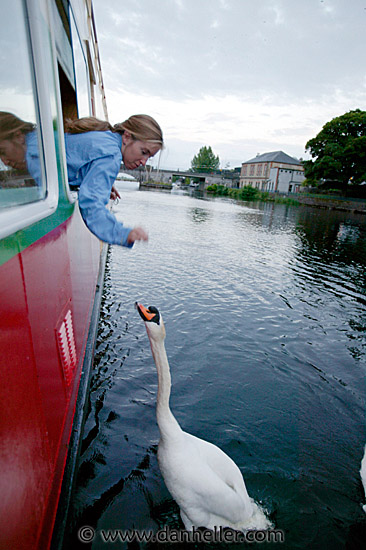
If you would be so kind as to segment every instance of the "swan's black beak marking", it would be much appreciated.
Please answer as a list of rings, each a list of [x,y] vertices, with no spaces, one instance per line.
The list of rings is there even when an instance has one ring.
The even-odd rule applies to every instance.
[[[160,314],[158,310],[155,306],[150,306],[146,309],[141,303],[135,302],[135,306],[144,322],[153,322],[157,324],[160,324]]]

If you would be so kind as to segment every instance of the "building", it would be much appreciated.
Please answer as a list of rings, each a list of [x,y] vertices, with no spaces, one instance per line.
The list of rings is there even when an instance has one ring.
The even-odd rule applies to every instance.
[[[298,192],[302,183],[305,179],[303,167],[300,160],[290,156],[282,151],[276,151],[258,155],[254,158],[243,163],[240,176],[240,187],[249,186],[265,191],[287,193]]]

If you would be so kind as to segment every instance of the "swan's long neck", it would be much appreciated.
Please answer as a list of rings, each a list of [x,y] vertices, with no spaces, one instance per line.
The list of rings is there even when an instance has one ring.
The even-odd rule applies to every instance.
[[[171,378],[169,365],[164,344],[164,340],[156,340],[150,339],[150,342],[153,356],[157,370],[158,378],[158,384],[157,405],[156,409],[157,421],[159,427],[161,439],[177,437],[183,432],[172,413],[169,406],[169,402],[171,387]]]

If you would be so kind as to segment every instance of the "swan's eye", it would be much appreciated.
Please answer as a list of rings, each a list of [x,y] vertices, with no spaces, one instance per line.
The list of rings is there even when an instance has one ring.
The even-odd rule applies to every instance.
[[[158,309],[154,306],[149,306],[148,311],[153,314],[156,314],[150,320],[151,322],[155,322],[156,324],[160,324],[160,315]]]
[[[160,323],[160,314],[158,310],[155,306],[150,306],[149,308],[145,308],[141,303],[135,302],[135,306],[144,322],[153,322],[159,325]]]

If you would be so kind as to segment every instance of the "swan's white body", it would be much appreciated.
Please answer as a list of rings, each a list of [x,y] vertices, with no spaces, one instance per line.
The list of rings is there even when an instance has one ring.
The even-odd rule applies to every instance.
[[[183,431],[170,410],[169,401],[171,386],[170,370],[164,344],[165,330],[162,318],[159,313],[159,325],[144,318],[140,310],[142,306],[138,304],[139,311],[144,320],[158,374],[157,418],[160,434],[158,449],[158,458],[159,466],[168,489],[180,508],[181,516],[186,529],[191,531],[193,527],[204,527],[211,529],[222,527],[230,527],[237,530],[266,529],[272,525],[262,510],[248,495],[242,475],[236,464],[218,447]]]
[[[361,462],[360,474],[363,487],[365,495],[366,497],[366,446],[365,444],[364,454],[363,458]],[[362,506],[364,511],[366,512],[366,504]]]

